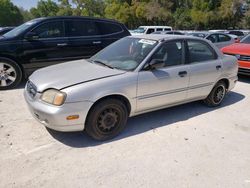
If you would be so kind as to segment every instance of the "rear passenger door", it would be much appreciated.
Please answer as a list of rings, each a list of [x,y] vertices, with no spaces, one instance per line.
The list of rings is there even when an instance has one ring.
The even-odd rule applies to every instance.
[[[87,58],[91,57],[93,55],[102,49],[102,42],[99,29],[98,28],[96,24],[93,20],[83,19],[69,19],[65,20],[65,29],[66,35],[68,38],[68,42],[69,52],[72,59]]]
[[[213,86],[220,76],[222,67],[221,62],[213,48],[207,43],[199,40],[187,40],[188,62],[190,67],[189,68],[190,77],[189,82],[189,87],[188,94],[187,98],[192,100],[193,99],[198,99],[206,97],[210,92],[212,90]]]

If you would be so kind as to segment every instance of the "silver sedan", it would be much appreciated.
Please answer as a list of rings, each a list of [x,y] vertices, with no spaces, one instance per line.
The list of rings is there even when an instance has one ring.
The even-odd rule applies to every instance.
[[[195,32],[187,34],[192,36],[204,38],[211,41],[213,43],[220,49],[226,46],[228,46],[236,42],[239,42],[239,40],[236,35],[236,39],[234,35],[229,35],[224,33],[210,32]]]
[[[202,100],[209,106],[217,106],[221,104],[227,92],[234,88],[237,81],[237,73],[238,69],[237,60],[235,57],[223,55],[214,45],[206,40],[189,36],[140,35],[123,38],[104,49],[88,60],[79,60],[52,66],[38,70],[31,75],[26,85],[24,95],[32,115],[40,122],[49,128],[60,131],[80,131],[85,130],[93,139],[102,140],[110,139],[119,134],[124,128],[129,117],[148,112],[193,101]]]

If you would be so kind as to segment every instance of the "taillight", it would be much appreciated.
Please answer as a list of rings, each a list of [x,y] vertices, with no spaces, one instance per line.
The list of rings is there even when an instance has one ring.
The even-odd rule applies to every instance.
[[[235,38],[235,43],[240,43],[240,39],[238,37],[236,40]]]

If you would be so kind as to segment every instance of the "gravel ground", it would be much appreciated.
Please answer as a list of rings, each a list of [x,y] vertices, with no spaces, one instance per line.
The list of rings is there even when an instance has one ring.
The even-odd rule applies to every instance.
[[[0,91],[0,187],[82,187],[86,188],[91,187],[138,187],[203,188],[250,188],[250,77],[242,77],[237,84],[234,90],[228,94],[222,106],[218,108],[209,108],[198,102],[192,103],[150,113],[131,118],[124,132],[115,139],[107,142],[95,142],[83,133],[61,133],[49,130],[34,120],[28,110],[23,98],[23,88],[7,91]]]

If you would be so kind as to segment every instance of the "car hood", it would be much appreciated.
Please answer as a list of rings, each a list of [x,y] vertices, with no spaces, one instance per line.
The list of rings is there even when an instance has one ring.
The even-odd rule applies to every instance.
[[[109,68],[104,66],[91,63],[85,60],[76,60],[78,61],[74,61],[60,64],[51,66],[37,70],[29,77],[29,80],[37,87],[37,91],[40,92],[50,88],[58,89],[58,90],[74,85],[95,80],[118,75],[125,73],[125,71],[114,69]]]
[[[233,54],[248,55],[250,55],[250,44],[240,43],[236,43],[231,45],[230,45],[223,48],[222,47],[222,52],[224,53]]]

